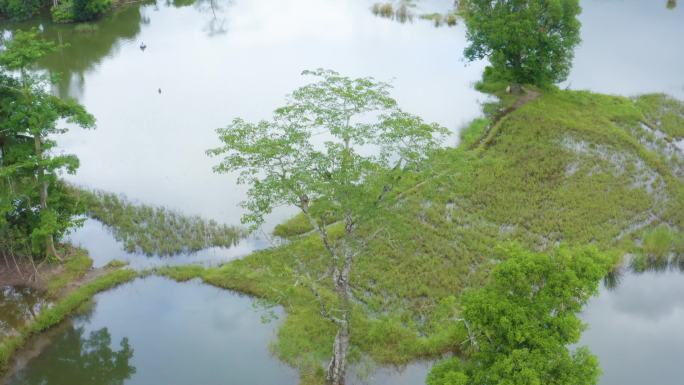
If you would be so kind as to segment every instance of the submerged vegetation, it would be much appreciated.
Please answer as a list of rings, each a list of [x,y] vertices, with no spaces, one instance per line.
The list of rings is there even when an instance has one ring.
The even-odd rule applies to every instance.
[[[187,216],[163,207],[133,204],[124,197],[115,194],[98,191],[93,192],[80,189],[72,189],[73,195],[84,205],[86,215],[101,222],[111,230],[115,238],[121,242],[126,251],[142,253],[147,255],[170,256],[182,253],[191,253],[211,247],[223,247],[227,248],[233,246],[246,235],[245,231],[237,227],[220,224],[212,220],[208,221],[198,216]]]

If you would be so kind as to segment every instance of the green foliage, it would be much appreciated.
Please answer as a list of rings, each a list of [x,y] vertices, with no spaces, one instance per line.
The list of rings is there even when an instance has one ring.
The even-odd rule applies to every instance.
[[[74,20],[79,22],[95,20],[100,17],[106,12],[111,9],[112,4],[112,0],[72,0],[73,4],[73,8]]]
[[[550,255],[526,252],[517,247],[505,250],[510,257],[493,269],[491,279],[483,288],[466,292],[461,298],[461,313],[469,333],[470,348],[474,350],[465,364],[455,359],[437,367],[435,372],[428,377],[428,385],[461,384],[500,384],[521,385],[538,384],[559,385],[596,384],[600,373],[597,360],[585,349],[580,348],[571,353],[567,346],[578,342],[583,326],[577,315],[590,297],[598,292],[599,283],[608,271],[609,261],[594,249],[571,251],[562,248]]]
[[[43,250],[46,256],[53,257],[55,252],[53,241],[63,236],[67,230],[81,222],[75,216],[80,213],[79,208],[65,191],[65,187],[58,177],[63,172],[74,173],[79,165],[77,158],[73,155],[61,154],[56,150],[55,136],[67,131],[65,123],[87,128],[93,127],[94,119],[82,106],[72,100],[63,100],[47,92],[52,79],[42,73],[32,72],[39,59],[58,48],[52,43],[41,39],[36,30],[26,32],[16,31],[0,53],[0,161],[0,211],[0,232],[3,236],[2,250],[17,253],[21,256],[40,255]]]
[[[112,0],[61,0],[58,5],[51,8],[53,22],[60,23],[86,22],[98,19],[112,8]]]
[[[75,254],[66,259],[63,265],[63,271],[56,276],[50,279],[47,285],[47,292],[50,297],[57,297],[69,284],[77,282],[80,279],[92,268],[92,260],[84,250],[75,249]]]
[[[281,205],[291,205],[303,208],[313,201],[322,213],[321,221],[351,211],[360,212],[359,208],[368,208],[381,196],[389,178],[395,177],[389,170],[399,170],[411,167],[437,145],[433,135],[445,132],[440,126],[425,123],[419,118],[399,110],[389,94],[389,85],[369,78],[349,79],[333,71],[317,70],[303,72],[322,79],[294,91],[287,105],[276,110],[271,121],[262,121],[255,124],[236,118],[228,127],[217,130],[223,146],[209,151],[210,155],[223,157],[222,162],[214,168],[217,173],[240,171],[239,183],[251,185],[244,207],[250,210],[242,222],[259,225],[272,208]],[[320,149],[313,144],[313,135],[328,134],[327,140]],[[361,146],[375,146],[379,150],[377,155],[366,155],[359,151]],[[367,123],[359,118],[365,114],[376,114],[380,120]]]
[[[545,86],[562,81],[567,77],[572,61],[574,48],[580,41],[580,24],[577,17],[581,10],[578,0],[467,0],[464,4],[463,12],[467,28],[467,38],[470,44],[464,51],[465,57],[471,60],[488,58],[494,70],[502,77],[514,83]]]
[[[48,0],[0,0],[0,19],[7,19],[16,21],[29,19],[39,13],[42,7],[43,8],[48,4]]]
[[[118,195],[99,191],[93,192],[81,189],[72,188],[71,196],[81,202],[88,216],[101,222],[111,229],[116,239],[123,244],[127,252],[141,252],[147,255],[169,256],[184,253],[194,252],[211,247],[232,247],[247,234],[238,227],[219,224],[212,220],[208,221],[198,216],[189,216],[161,207],[133,204],[123,197]]]
[[[52,18],[53,22],[58,23],[70,23],[75,21],[74,11],[73,0],[64,0],[59,2],[57,6],[53,6],[51,9]]]

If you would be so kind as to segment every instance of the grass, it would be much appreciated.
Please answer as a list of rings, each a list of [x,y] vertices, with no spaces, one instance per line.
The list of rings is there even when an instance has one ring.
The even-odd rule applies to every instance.
[[[238,227],[219,224],[212,220],[208,221],[198,216],[187,216],[165,208],[133,204],[123,197],[114,194],[98,191],[93,192],[74,188],[73,193],[77,195],[86,208],[88,216],[101,222],[111,229],[116,239],[122,243],[126,251],[143,253],[147,255],[172,256],[182,253],[194,252],[211,247],[231,247],[246,235],[245,231]]]
[[[63,271],[50,279],[46,285],[48,296],[55,298],[64,290],[69,283],[74,282],[83,277],[92,267],[92,259],[88,256],[86,251],[81,249],[76,249],[75,253],[66,260],[63,266]]]
[[[628,98],[573,91],[548,90],[502,119],[496,131],[488,131],[489,119],[478,119],[462,132],[460,147],[442,150],[432,155],[419,172],[405,175],[392,204],[373,222],[360,224],[360,233],[376,234],[355,264],[353,276],[354,296],[352,358],[368,358],[381,364],[403,364],[419,358],[434,358],[446,353],[457,353],[465,331],[453,321],[457,297],[466,289],[483,285],[494,263],[507,257],[495,245],[515,241],[528,250],[547,251],[562,243],[571,247],[592,244],[611,257],[616,265],[628,254],[681,253],[681,233],[684,222],[684,186],[659,148],[649,148],[633,133],[649,116],[642,103]],[[295,257],[304,261],[308,270],[319,273],[325,271],[319,257],[324,252],[321,243],[300,216],[280,225],[276,233],[291,238],[289,244],[259,252],[217,268],[179,267],[165,271],[166,276],[183,280],[197,277],[209,284],[253,295],[284,307],[287,315],[272,349],[286,363],[300,368],[303,383],[321,383],[321,365],[329,356],[335,327],[320,317],[318,305],[302,279],[293,269]],[[335,300],[324,281],[320,294],[329,301]],[[342,233],[335,223],[328,228],[332,235]]]
[[[18,335],[7,338],[0,342],[0,375],[7,370],[13,353],[24,345],[31,336],[42,332],[62,322],[66,317],[82,308],[82,306],[87,305],[94,295],[118,285],[132,280],[139,275],[134,271],[127,269],[107,270],[104,274],[103,274],[67,294],[55,302],[53,306],[45,309],[31,322],[27,324],[20,330]],[[66,277],[71,274],[70,269],[66,268]],[[80,261],[79,266],[85,265]]]

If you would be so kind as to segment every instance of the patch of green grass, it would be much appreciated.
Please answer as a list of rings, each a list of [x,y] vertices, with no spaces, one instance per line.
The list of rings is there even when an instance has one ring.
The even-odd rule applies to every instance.
[[[673,138],[678,139],[684,138],[684,102],[664,94],[647,94],[635,98],[636,105],[642,112],[647,120],[658,127],[662,131]]]
[[[87,283],[58,300],[53,306],[42,311],[36,318],[21,329],[19,335],[7,338],[0,342],[0,374],[7,370],[12,354],[25,343],[30,336],[37,334],[57,325],[72,313],[79,310],[83,305],[88,303],[95,294],[132,280],[138,275],[135,271],[127,269],[109,271],[90,282]]]
[[[124,267],[128,265],[129,264],[128,262],[115,259],[107,263],[104,267],[107,269],[116,269]]]
[[[247,235],[246,231],[238,227],[219,224],[212,220],[208,221],[198,216],[186,216],[180,213],[161,207],[133,204],[123,197],[114,194],[97,191],[93,192],[74,188],[73,192],[81,201],[85,205],[88,216],[101,222],[111,229],[115,238],[120,241],[128,252],[139,252],[149,255],[170,256],[182,253],[194,252],[211,247],[231,247]]]
[[[81,249],[76,249],[75,254],[69,257],[63,264],[63,271],[50,279],[47,285],[47,292],[50,297],[56,297],[68,284],[77,280],[84,276],[92,267],[92,259],[88,256],[86,251]]]
[[[203,278],[206,271],[205,268],[199,265],[183,265],[181,266],[166,266],[154,269],[152,273],[158,275],[166,277],[175,280],[179,282],[184,282],[192,279],[199,278]]]
[[[306,216],[302,214],[298,214],[289,219],[283,223],[279,224],[274,228],[273,235],[284,238],[288,238],[306,233],[314,229],[311,225]]]

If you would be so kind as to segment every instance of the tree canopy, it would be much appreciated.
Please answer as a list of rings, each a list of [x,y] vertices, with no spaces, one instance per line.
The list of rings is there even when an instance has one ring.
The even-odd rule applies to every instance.
[[[41,39],[36,31],[17,31],[0,53],[0,184],[2,188],[0,195],[0,230],[3,235],[0,249],[13,251],[21,255],[39,255],[51,257],[57,256],[53,242],[75,223],[74,215],[78,212],[75,202],[69,196],[58,176],[63,172],[74,173],[78,166],[78,159],[73,155],[56,153],[52,151],[56,146],[54,135],[66,132],[67,128],[60,123],[66,122],[85,128],[92,128],[95,120],[81,105],[72,100],[62,100],[49,92],[52,79],[47,75],[34,71],[37,61],[46,54],[56,49],[54,44]]]
[[[466,385],[485,384],[516,385],[596,385],[600,372],[597,359],[585,348],[581,347],[571,351],[567,346],[577,343],[584,327],[577,315],[590,297],[597,293],[600,282],[608,270],[607,259],[593,249],[574,250],[560,249],[550,255],[528,252],[513,246],[508,252],[510,258],[493,268],[490,282],[483,288],[466,293],[461,300],[461,316],[469,335],[468,348],[472,352],[466,361],[454,358],[436,365],[428,376],[428,385]]]
[[[332,303],[323,300],[315,284],[325,277],[311,277],[308,271],[303,273],[321,307],[321,314],[337,326],[332,355],[327,371],[328,383],[342,385],[345,379],[346,357],[350,344],[352,304],[350,278],[355,258],[359,255],[365,242],[356,231],[360,222],[372,215],[390,194],[394,183],[403,171],[414,167],[438,145],[440,135],[446,131],[436,124],[428,124],[418,117],[398,109],[396,101],[389,95],[390,85],[370,78],[348,78],[333,71],[320,69],[303,73],[319,79],[294,91],[290,96],[286,105],[276,110],[271,120],[252,123],[236,118],[228,127],[217,130],[223,146],[208,152],[224,158],[215,170],[219,172],[239,172],[239,182],[251,185],[244,206],[248,211],[243,220],[257,227],[275,206],[286,205],[298,207],[320,237],[326,252],[322,257],[328,266],[326,275],[336,296]],[[327,225],[336,220],[343,223],[343,236],[329,236]]]
[[[577,17],[581,11],[578,0],[465,0],[464,13],[469,44],[463,53],[470,60],[488,58],[496,76],[520,84],[530,84],[545,86],[565,80],[569,74],[575,47],[580,41],[580,23]]]

